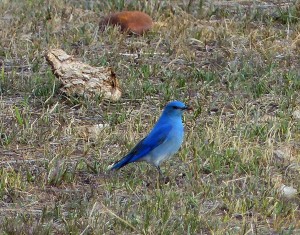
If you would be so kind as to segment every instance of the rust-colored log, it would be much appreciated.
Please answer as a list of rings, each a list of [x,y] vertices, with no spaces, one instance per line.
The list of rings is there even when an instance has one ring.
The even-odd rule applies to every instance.
[[[121,30],[133,33],[140,35],[151,29],[153,25],[153,22],[150,16],[145,13],[138,11],[121,11],[123,12],[119,12],[111,14],[103,18],[100,23],[100,29],[103,29],[108,25],[120,26]]]

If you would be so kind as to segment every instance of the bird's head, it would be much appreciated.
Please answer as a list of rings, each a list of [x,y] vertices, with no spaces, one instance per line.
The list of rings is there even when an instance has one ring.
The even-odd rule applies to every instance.
[[[183,112],[188,110],[192,110],[192,108],[179,101],[173,101],[169,103],[165,106],[163,113],[168,115],[177,116],[182,116]]]

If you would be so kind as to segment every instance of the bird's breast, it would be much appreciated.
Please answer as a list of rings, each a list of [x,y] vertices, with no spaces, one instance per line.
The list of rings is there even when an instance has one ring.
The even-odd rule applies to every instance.
[[[178,128],[173,128],[170,132],[166,140],[159,146],[153,150],[147,160],[146,158],[145,160],[157,166],[162,162],[168,159],[174,155],[179,149],[183,141],[184,135],[183,127],[181,128],[176,127]]]
[[[184,128],[180,129],[171,130],[170,137],[167,141],[168,141],[171,147],[172,145],[174,150],[175,148],[177,152],[181,145],[182,144],[184,135],[183,129]]]

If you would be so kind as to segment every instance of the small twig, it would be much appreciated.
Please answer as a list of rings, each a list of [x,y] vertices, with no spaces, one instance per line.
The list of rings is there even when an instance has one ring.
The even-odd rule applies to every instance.
[[[109,214],[110,214],[125,224],[134,230],[134,231],[138,232],[136,228],[131,224],[127,221],[122,218],[114,213],[114,212],[103,205],[102,205]]]
[[[225,182],[224,180],[223,183],[227,184],[233,182],[247,179],[248,177],[249,176],[244,176],[246,177],[242,177],[237,179],[230,180]]]
[[[86,231],[90,228],[90,225],[87,225],[85,229],[80,233],[80,235],[84,235]]]
[[[4,161],[0,162],[0,165],[9,164],[13,164],[22,163],[26,162],[24,163],[29,163],[43,161],[49,161],[49,160],[45,158],[40,158],[42,159],[34,159],[22,160],[18,160]]]
[[[55,92],[55,86],[56,88],[55,84],[55,80],[53,83],[52,93],[51,94],[44,103],[46,103],[44,104],[48,103],[49,100],[53,97]]]

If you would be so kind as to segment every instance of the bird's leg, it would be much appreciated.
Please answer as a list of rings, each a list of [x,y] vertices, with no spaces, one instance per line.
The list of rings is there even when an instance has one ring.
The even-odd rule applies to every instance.
[[[164,178],[164,176],[160,168],[160,166],[156,166],[157,169],[159,173],[159,176]]]
[[[157,171],[158,169],[159,174],[157,176],[157,188],[160,189],[161,187],[160,181],[162,177],[163,180],[164,178],[163,174],[159,166],[156,166]]]
[[[159,175],[158,180],[161,180],[162,179],[165,184],[169,182],[170,180],[168,176],[166,178],[158,165],[157,167],[156,165],[157,170],[159,171]]]

